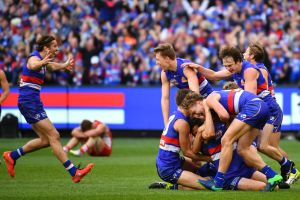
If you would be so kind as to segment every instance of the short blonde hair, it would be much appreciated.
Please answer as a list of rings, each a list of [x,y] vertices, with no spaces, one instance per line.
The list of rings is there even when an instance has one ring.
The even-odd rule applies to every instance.
[[[235,82],[226,82],[223,86],[223,90],[227,90],[238,89],[239,87],[237,83]]]

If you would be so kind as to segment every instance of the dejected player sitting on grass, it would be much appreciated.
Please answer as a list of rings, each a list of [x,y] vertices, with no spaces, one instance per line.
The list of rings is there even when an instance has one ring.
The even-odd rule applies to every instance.
[[[112,151],[112,135],[110,130],[108,126],[101,122],[96,120],[93,123],[89,120],[83,120],[80,125],[80,127],[77,127],[72,130],[72,137],[69,141],[63,148],[65,152],[69,152],[74,155],[77,156],[82,156],[86,151],[89,155],[94,156],[110,156]],[[75,150],[71,150],[73,148],[79,144],[80,142],[82,145],[79,149]]]

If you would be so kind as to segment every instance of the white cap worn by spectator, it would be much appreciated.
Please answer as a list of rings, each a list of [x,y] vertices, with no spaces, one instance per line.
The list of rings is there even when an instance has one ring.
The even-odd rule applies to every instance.
[[[97,56],[92,56],[91,58],[91,62],[90,60],[91,64],[98,64],[99,62],[99,57]]]

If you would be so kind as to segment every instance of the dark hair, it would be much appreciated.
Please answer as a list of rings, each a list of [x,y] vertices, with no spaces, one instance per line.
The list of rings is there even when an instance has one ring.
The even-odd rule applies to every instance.
[[[160,53],[161,56],[164,57],[168,57],[173,60],[176,58],[176,54],[174,49],[171,44],[167,43],[163,43],[165,44],[159,44],[155,49],[154,47],[154,52],[155,54]]]
[[[187,110],[192,106],[198,101],[202,101],[204,99],[200,95],[193,91],[188,89],[181,89],[177,91],[176,96],[176,102],[177,106],[181,107],[186,110]]]
[[[238,62],[242,62],[243,58],[243,57],[239,49],[236,48],[231,46],[227,46],[223,48],[222,48],[219,53],[220,60],[221,59],[223,59],[227,57],[232,57],[235,63]]]
[[[82,121],[80,125],[82,133],[83,132],[87,131],[91,129],[92,129],[92,122],[90,120],[86,120],[86,119]]]
[[[237,83],[232,81],[228,81],[230,82],[226,82],[223,86],[223,89],[226,90],[238,89],[239,87]]]
[[[254,56],[254,60],[257,62],[263,62],[265,57],[264,52],[264,50],[261,44],[257,43],[251,43],[249,46],[250,54]]]
[[[37,45],[36,50],[40,52],[44,50],[42,49],[46,46],[47,47],[49,47],[51,42],[57,39],[54,39],[56,38],[50,35],[42,35],[36,42]]]
[[[195,126],[199,126],[198,127],[204,124],[204,120],[197,118],[191,118],[189,121],[190,128],[190,132],[192,132],[192,131]]]

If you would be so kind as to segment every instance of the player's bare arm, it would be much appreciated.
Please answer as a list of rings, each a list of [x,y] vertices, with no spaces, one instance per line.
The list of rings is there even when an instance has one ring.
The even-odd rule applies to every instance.
[[[246,91],[250,92],[256,95],[257,93],[257,79],[259,75],[258,71],[252,68],[248,68],[250,69],[245,70],[244,75],[245,83],[245,87],[244,85],[245,91]]]
[[[220,95],[216,93],[212,93],[207,97],[206,102],[209,108],[213,109],[217,114],[222,122],[226,122],[230,119],[230,115],[229,114],[224,107],[220,104],[219,99],[220,99]]]
[[[40,70],[41,68],[42,67],[49,64],[53,59],[52,57],[51,59],[51,54],[49,53],[47,53],[45,57],[42,60],[36,56],[33,56],[28,59],[27,66],[28,69],[36,71]]]
[[[207,104],[206,100],[203,101],[203,102],[205,113],[205,117],[204,126],[205,126],[204,130],[202,134],[203,139],[205,139],[206,140],[215,136],[215,130],[213,121],[210,109]]]
[[[174,124],[174,129],[179,132],[179,137],[180,147],[182,151],[184,156],[191,158],[192,160],[199,161],[209,161],[211,160],[210,157],[201,155],[200,154],[196,154],[192,151],[189,136],[189,132],[190,128],[188,123],[186,121],[179,119]]]
[[[70,57],[68,57],[67,61],[63,62],[65,63],[50,62],[47,64],[47,68],[49,68],[53,71],[59,70],[63,70],[72,71],[74,66],[74,60]]]
[[[227,70],[226,69],[216,72],[210,69],[208,69],[198,64],[194,63],[185,63],[180,66],[185,67],[189,67],[194,68],[196,69],[208,79],[213,81],[217,81],[229,78],[232,74]]]
[[[163,117],[164,123],[164,125],[167,125],[169,116],[170,102],[170,82],[168,80],[164,71],[162,71],[161,74],[162,89],[161,104]]]
[[[10,90],[9,88],[9,84],[6,78],[5,74],[1,69],[0,71],[0,80],[2,91],[1,95],[0,96],[0,104],[2,104],[2,102],[6,99],[9,94]]]
[[[105,124],[99,124],[95,129],[91,129],[83,133],[88,137],[92,137],[101,136],[104,134],[105,134],[106,130],[106,128]]]
[[[187,77],[188,81],[189,89],[199,94],[199,84],[197,76],[195,71],[191,68],[187,67],[188,68],[185,68],[183,72],[186,77]]]
[[[81,139],[86,138],[88,137],[83,133],[79,127],[78,127],[74,129],[73,129],[71,133],[72,136],[78,138],[83,138]]]

